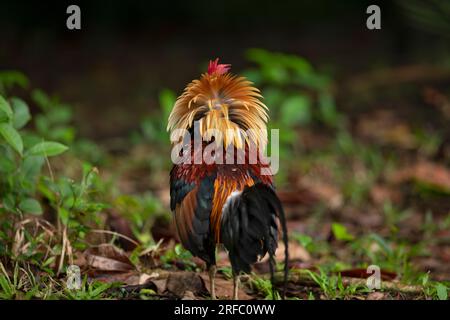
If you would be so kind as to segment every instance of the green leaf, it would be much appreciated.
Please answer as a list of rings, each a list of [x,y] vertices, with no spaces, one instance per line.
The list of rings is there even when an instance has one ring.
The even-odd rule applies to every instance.
[[[298,242],[306,249],[313,241],[311,237],[303,234],[296,234],[295,237]]]
[[[32,198],[28,198],[20,202],[19,207],[24,213],[29,213],[37,215],[41,215],[42,213],[42,209],[38,201]]]
[[[338,115],[333,97],[330,94],[326,93],[322,93],[319,97],[319,107],[322,119],[326,124],[334,126],[337,122]]]
[[[290,67],[295,70],[296,73],[301,74],[309,73],[313,71],[313,68],[311,64],[304,58],[299,56],[291,55],[282,55],[281,54],[280,59],[284,61],[284,64]]]
[[[258,85],[262,82],[262,76],[260,71],[256,69],[249,69],[244,71],[240,74],[255,84]]]
[[[15,207],[16,205],[14,197],[12,194],[6,194],[2,201],[3,202],[3,206],[7,211],[11,212],[15,212]]]
[[[54,156],[58,155],[68,150],[68,147],[60,143],[55,142],[51,142],[45,141],[46,142],[41,142],[35,145],[27,151],[27,156],[48,156],[46,157]]]
[[[255,48],[253,48],[246,51],[246,55],[247,59],[253,62],[257,63],[261,65],[270,65],[273,60],[273,56],[270,52],[263,49]]]
[[[163,111],[163,115],[164,119],[167,119],[171,112],[176,100],[176,96],[173,91],[172,91],[168,89],[163,89],[159,95],[159,101]]]
[[[444,284],[438,283],[437,283],[435,287],[436,288],[436,292],[439,300],[447,300],[448,296],[447,288]]]
[[[337,223],[333,223],[332,226],[332,231],[334,235],[337,240],[345,241],[349,241],[354,240],[354,236],[349,233],[344,225]]]
[[[17,131],[11,124],[7,123],[0,123],[0,134],[11,147],[21,155],[22,155],[23,151],[23,144],[22,139],[20,135]]]
[[[37,89],[32,92],[32,98],[40,108],[44,111],[48,111],[51,107],[52,103],[53,103],[50,97],[44,92],[41,90]]]
[[[58,207],[58,215],[60,218],[62,223],[65,225],[69,222],[70,214],[68,210],[64,208],[60,207],[59,209]]]
[[[281,120],[283,125],[288,126],[292,126],[298,124],[305,124],[310,122],[311,118],[311,101],[309,97],[305,96],[294,96],[286,99],[281,106]]]
[[[28,106],[24,101],[18,98],[12,98],[11,100],[12,108],[14,111],[13,122],[14,126],[16,129],[20,129],[24,127],[28,122],[31,118],[31,117]]]
[[[1,71],[0,74],[0,83],[4,85],[5,88],[9,88],[15,86],[13,85],[17,85],[23,88],[25,88],[28,86],[29,82],[28,78],[22,73],[17,71],[5,70],[7,71]]]
[[[13,116],[13,112],[8,102],[0,95],[0,117],[6,117],[8,120],[12,119]],[[3,116],[2,115],[3,113]]]
[[[271,83],[276,84],[283,84],[287,83],[289,79],[289,75],[287,71],[284,67],[279,64],[271,64],[261,68],[262,75],[264,76],[265,80]]]
[[[14,161],[13,161],[2,155],[0,155],[0,172],[3,173],[12,173],[16,168]]]
[[[51,124],[66,124],[72,120],[73,114],[73,113],[70,107],[66,106],[67,105],[58,104],[57,107],[52,108],[51,112],[47,113],[47,118]]]

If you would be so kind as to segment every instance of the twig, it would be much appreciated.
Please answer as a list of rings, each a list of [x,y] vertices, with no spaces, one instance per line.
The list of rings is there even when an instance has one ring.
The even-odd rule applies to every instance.
[[[61,255],[58,268],[57,274],[59,275],[62,269],[63,265],[66,248],[66,242],[67,238],[66,234],[67,228],[68,227],[64,226],[63,233],[63,237],[62,248]]]
[[[122,238],[125,239],[134,244],[137,246],[139,246],[139,243],[132,239],[124,235],[113,231],[107,230],[93,229],[95,230],[91,230],[91,232],[100,233],[102,233],[114,235]]]

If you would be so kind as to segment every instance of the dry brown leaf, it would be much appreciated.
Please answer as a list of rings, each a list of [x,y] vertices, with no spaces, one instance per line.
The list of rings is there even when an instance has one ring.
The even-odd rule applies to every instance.
[[[402,199],[402,194],[399,190],[392,187],[387,186],[383,185],[375,185],[371,188],[370,193],[370,195],[372,200],[375,205],[382,205],[387,202],[391,202],[392,203],[397,204],[401,203]]]
[[[413,165],[408,166],[398,171],[390,178],[393,183],[399,183],[415,181],[433,186],[447,192],[450,192],[450,170],[445,166],[423,160]]]
[[[403,148],[412,149],[416,147],[417,143],[415,137],[407,123],[402,120],[397,118],[393,112],[389,110],[379,110],[367,115],[367,114],[360,118],[357,124],[357,132],[363,137],[385,145],[392,145]]]
[[[179,297],[184,297],[186,291],[192,291],[194,294],[199,295],[205,294],[207,291],[204,282],[201,277],[197,273],[193,272],[174,272],[169,274],[167,281],[166,287],[167,291]]]
[[[124,271],[133,270],[134,268],[132,265],[124,263],[120,261],[100,256],[91,254],[87,254],[86,259],[88,266],[96,269],[102,271]]]
[[[91,248],[85,251],[84,255],[86,264],[88,267],[96,269],[98,271],[111,271],[120,272],[134,270],[135,268],[124,251],[110,244],[104,244],[99,246]]]
[[[301,181],[302,186],[310,192],[317,201],[320,201],[326,204],[330,209],[336,209],[340,208],[343,204],[343,196],[339,189],[331,183],[327,181],[323,181],[319,179],[311,177],[304,177]]]
[[[162,294],[166,291],[167,285],[167,278],[165,279],[159,279],[151,280],[156,287],[157,288],[157,292],[158,294]]]
[[[366,300],[384,300],[385,298],[385,294],[381,292],[372,292],[369,294],[368,295]]]

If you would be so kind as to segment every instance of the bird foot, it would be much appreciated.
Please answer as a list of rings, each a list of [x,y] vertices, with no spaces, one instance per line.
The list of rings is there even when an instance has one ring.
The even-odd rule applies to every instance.
[[[239,277],[238,275],[234,275],[233,278],[233,300],[239,300],[238,296],[239,286]]]
[[[210,287],[210,291],[211,299],[213,300],[217,300],[216,294],[215,291],[215,283],[216,267],[215,265],[211,265],[209,268]]]

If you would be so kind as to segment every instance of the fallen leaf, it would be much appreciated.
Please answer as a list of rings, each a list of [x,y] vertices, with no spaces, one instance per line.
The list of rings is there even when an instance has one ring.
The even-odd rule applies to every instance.
[[[88,266],[102,271],[124,271],[131,270],[134,268],[132,265],[121,262],[117,260],[112,259],[96,255],[91,254],[87,254],[86,259]]]
[[[93,268],[99,271],[128,271],[136,269],[129,259],[127,254],[122,250],[110,244],[103,244],[96,247],[90,248],[84,252],[85,263],[88,267]]]
[[[401,203],[402,199],[402,193],[397,189],[389,186],[383,185],[375,185],[371,188],[370,193],[371,199],[375,205],[380,206],[378,205],[382,205],[387,202],[397,204]]]
[[[157,293],[162,294],[166,291],[167,285],[167,279],[154,279],[156,280],[151,280],[156,287],[157,289]]]
[[[171,293],[179,297],[184,297],[186,291],[192,291],[196,295],[204,295],[207,291],[203,279],[197,273],[193,272],[174,272],[169,274],[167,281],[166,290]]]
[[[391,180],[392,182],[397,184],[407,182],[417,182],[436,188],[441,191],[448,193],[450,193],[450,170],[445,166],[423,160],[419,162],[410,166],[408,166],[398,171],[392,175]]]
[[[359,119],[357,123],[357,131],[359,135],[367,139],[374,141],[383,145],[391,145],[407,149],[412,149],[417,147],[416,139],[410,128],[406,122],[400,119],[390,110],[377,110],[369,114],[366,114]]]
[[[384,293],[380,292],[371,292],[373,293],[369,293],[366,300],[384,300],[385,298],[385,297]]]

